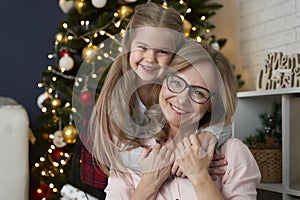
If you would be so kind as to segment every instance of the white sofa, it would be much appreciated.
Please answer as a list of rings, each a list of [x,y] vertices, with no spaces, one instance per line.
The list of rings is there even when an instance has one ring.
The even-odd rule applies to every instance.
[[[0,199],[11,200],[28,200],[29,178],[28,143],[29,120],[27,113],[23,106],[20,105],[10,98],[0,97],[0,153],[1,157],[0,162]]]

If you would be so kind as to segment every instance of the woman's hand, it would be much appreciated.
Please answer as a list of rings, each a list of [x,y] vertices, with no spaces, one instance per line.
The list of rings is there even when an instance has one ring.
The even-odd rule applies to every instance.
[[[182,142],[178,144],[175,152],[176,154],[176,160],[180,168],[185,175],[190,179],[193,184],[198,184],[199,181],[206,181],[201,179],[203,177],[207,177],[209,166],[211,162],[213,157],[214,149],[216,142],[216,140],[208,137],[202,141],[201,145],[199,140],[195,134],[193,134],[188,138],[184,138]]]
[[[143,178],[149,181],[150,183],[156,185],[154,186],[159,186],[164,183],[166,179],[170,176],[172,163],[174,162],[174,155],[172,151],[168,149],[164,146],[162,146],[159,144],[155,144],[153,148],[151,149],[145,149],[140,158],[139,162],[142,174],[142,178]]]

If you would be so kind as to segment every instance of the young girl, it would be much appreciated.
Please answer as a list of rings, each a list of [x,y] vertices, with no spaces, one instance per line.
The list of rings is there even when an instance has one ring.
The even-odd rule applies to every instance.
[[[236,106],[236,81],[229,62],[221,53],[213,50],[206,46],[207,53],[194,41],[189,40],[182,48],[174,58],[171,66],[179,72],[170,71],[163,82],[159,95],[159,103],[160,109],[156,110],[157,114],[162,113],[166,120],[165,128],[155,135],[160,139],[148,138],[143,140],[145,149],[140,159],[140,173],[128,168],[115,170],[114,174],[110,176],[106,190],[108,200],[129,199],[216,199],[256,199],[256,187],[260,179],[260,173],[254,158],[246,146],[239,139],[228,139],[217,151],[223,153],[229,161],[224,177],[220,175],[214,183],[209,175],[208,169],[215,149],[215,140],[206,133],[195,134],[205,127],[224,122],[226,126],[232,121]],[[175,148],[176,150],[176,159],[182,171],[189,178],[174,177],[170,178]],[[163,126],[158,123],[158,127]]]
[[[95,134],[93,139],[94,143],[94,149],[90,146],[85,146],[88,150],[93,152],[100,161],[103,171],[107,174],[109,174],[107,167],[114,168],[124,164],[129,166],[134,169],[138,168],[138,158],[142,149],[141,146],[140,136],[149,129],[151,129],[152,124],[147,115],[147,110],[155,103],[149,93],[155,83],[160,82],[167,67],[182,44],[184,37],[182,33],[183,28],[179,13],[171,8],[166,9],[159,5],[152,3],[147,3],[138,8],[133,17],[126,30],[123,41],[123,54],[118,57],[111,67],[97,102],[96,109],[92,117],[92,124],[90,128],[91,132]],[[220,144],[229,137],[230,132],[223,131],[219,128],[216,132]],[[183,175],[182,174],[175,162],[172,172],[179,176]],[[216,161],[212,165],[224,165],[224,160],[219,161],[220,157],[216,157]],[[120,158],[127,161],[130,156],[131,160],[126,163],[120,162]],[[223,173],[223,171],[214,170],[212,173]],[[82,163],[84,166],[84,157]]]

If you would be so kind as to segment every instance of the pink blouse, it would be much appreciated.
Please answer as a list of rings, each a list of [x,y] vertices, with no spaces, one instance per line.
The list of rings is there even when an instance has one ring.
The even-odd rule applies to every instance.
[[[225,198],[225,199],[240,200],[256,200],[256,187],[259,182],[261,177],[259,169],[256,162],[251,153],[246,145],[242,143],[239,139],[231,138],[224,143],[220,148],[216,150],[219,154],[224,154],[228,164],[225,168],[226,172],[225,175],[218,176],[215,184]],[[129,172],[123,176],[110,176],[108,179],[108,184],[105,191],[107,193],[106,200],[129,200],[138,184],[141,178],[141,174],[130,169]],[[191,183],[187,178],[174,177],[168,179],[162,186],[160,189],[156,199],[161,200],[189,200],[198,199]]]

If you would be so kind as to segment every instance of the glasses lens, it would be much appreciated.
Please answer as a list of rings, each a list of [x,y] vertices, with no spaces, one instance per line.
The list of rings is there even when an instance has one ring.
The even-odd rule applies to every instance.
[[[208,100],[210,96],[209,91],[206,90],[206,89],[198,87],[191,87],[190,90],[190,95],[193,100],[194,101],[199,103],[203,103],[207,101]]]
[[[186,85],[186,84],[184,80],[175,75],[171,75],[168,77],[167,84],[168,88],[173,92],[178,93],[182,92],[185,89]]]

